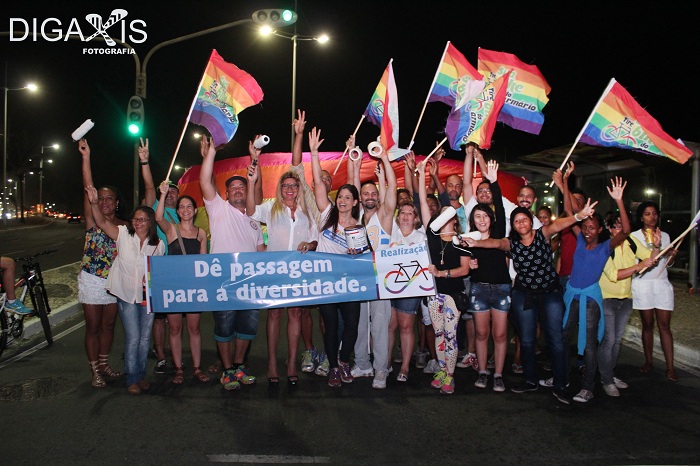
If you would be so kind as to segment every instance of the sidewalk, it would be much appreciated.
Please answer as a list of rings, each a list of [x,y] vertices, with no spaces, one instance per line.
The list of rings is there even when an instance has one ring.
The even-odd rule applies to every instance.
[[[675,294],[675,308],[671,322],[674,339],[674,356],[677,364],[681,369],[700,371],[700,295],[689,293],[687,283],[681,278],[671,278]],[[82,308],[77,301],[77,277],[79,269],[79,261],[71,264],[44,272],[44,279],[52,310],[50,317],[51,325],[56,325],[81,312]],[[629,322],[622,342],[629,347],[641,350],[641,323],[638,312],[633,312]],[[25,339],[42,330],[39,321],[34,317],[30,317],[25,326]],[[663,354],[661,350],[657,329],[655,329],[654,347],[654,356],[663,362]],[[656,370],[662,370],[664,367],[662,362],[656,362]],[[643,360],[640,356],[639,365],[643,364]]]

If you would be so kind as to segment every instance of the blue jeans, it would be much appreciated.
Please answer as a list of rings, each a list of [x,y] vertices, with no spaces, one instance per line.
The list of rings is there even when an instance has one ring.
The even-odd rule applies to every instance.
[[[633,300],[630,298],[620,299],[608,298],[603,300],[603,310],[605,318],[605,330],[604,337],[598,349],[598,368],[601,376],[601,380],[604,385],[613,384],[614,370],[618,357],[620,345],[628,321],[633,309]]]
[[[596,301],[587,298],[586,305],[586,343],[584,353],[584,363],[586,367],[582,383],[582,389],[593,391],[595,383],[595,377],[597,370],[598,334],[598,325],[601,311]],[[574,298],[570,306],[568,318],[564,330],[564,340],[568,348],[574,330],[578,328],[579,320],[579,300]]]
[[[563,317],[564,311],[563,292],[557,291],[536,294],[532,292],[531,299],[526,299],[526,292],[521,290],[513,289],[511,303],[520,342],[523,370],[526,382],[537,384],[535,342],[538,316],[548,344],[548,353],[554,377],[554,388],[564,388],[566,384],[566,355],[563,337]]]
[[[118,298],[118,303],[119,315],[125,331],[124,365],[126,376],[126,380],[127,386],[137,383],[145,378],[147,358],[150,346],[150,338],[155,314],[146,312],[146,306],[135,303],[128,303]]]

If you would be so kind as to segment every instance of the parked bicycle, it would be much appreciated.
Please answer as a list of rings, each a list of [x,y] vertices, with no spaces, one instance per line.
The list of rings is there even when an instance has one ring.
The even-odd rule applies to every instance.
[[[17,299],[24,303],[28,294],[31,299],[34,311],[32,314],[18,315],[6,309],[6,294],[3,290],[0,294],[0,325],[2,332],[0,336],[0,357],[11,342],[22,337],[24,330],[25,317],[36,315],[40,321],[49,347],[53,342],[53,338],[48,315],[51,311],[38,257],[56,252],[56,250],[46,250],[30,256],[16,258],[16,262],[22,262],[23,274],[15,283],[15,287]]]

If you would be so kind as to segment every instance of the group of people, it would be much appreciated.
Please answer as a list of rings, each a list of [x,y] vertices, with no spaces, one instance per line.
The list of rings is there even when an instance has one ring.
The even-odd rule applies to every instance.
[[[520,190],[515,204],[503,196],[498,181],[498,163],[486,160],[474,144],[466,144],[463,178],[452,174],[443,185],[438,174],[442,149],[418,164],[412,152],[404,156],[404,186],[400,188],[387,151],[382,147],[375,170],[376,180],[360,180],[361,159],[348,158],[348,178],[331,200],[332,176],[320,166],[321,129],[314,128],[307,134],[313,179],[306,181],[301,157],[307,118],[301,110],[293,123],[296,135],[289,170],[280,175],[273,200],[263,201],[259,149],[249,142],[250,163],[245,176],[233,176],[225,182],[225,200],[218,191],[213,176],[216,149],[206,137],[201,138],[200,184],[210,234],[195,224],[197,204],[166,180],[159,185],[159,199],[150,169],[148,139],[138,147],[146,196],[127,221],[122,219],[117,191],[108,185],[95,189],[90,168],[90,147],[85,139],[79,141],[85,190],[86,241],[78,284],[86,322],[85,345],[94,388],[106,387],[106,380],[122,377],[109,363],[117,313],[125,329],[124,368],[128,393],[138,394],[149,388],[145,370],[152,338],[157,356],[156,372],[165,367],[166,319],[174,373],[171,383],[184,383],[182,348],[183,320],[187,325],[194,378],[205,384],[215,372],[226,391],[256,382],[245,359],[251,342],[257,334],[260,310],[232,310],[212,312],[218,362],[204,372],[201,368],[200,313],[146,313],[143,256],[274,251],[314,251],[332,254],[363,254],[397,245],[427,244],[431,261],[428,270],[437,284],[435,296],[364,302],[353,301],[318,305],[324,350],[319,351],[313,343],[314,309],[307,306],[267,309],[267,382],[272,388],[280,384],[277,355],[283,314],[287,315],[286,377],[291,386],[299,381],[298,369],[327,377],[329,386],[336,388],[362,377],[372,377],[372,388],[385,389],[394,361],[401,363],[395,377],[399,384],[408,381],[411,358],[416,355],[416,366],[433,375],[430,385],[445,394],[455,393],[455,367],[473,367],[479,374],[474,386],[486,389],[493,370],[493,391],[503,392],[509,320],[515,328],[517,351],[513,371],[524,374],[524,381],[510,390],[518,394],[550,386],[559,401],[569,403],[569,340],[578,332],[577,352],[586,364],[581,390],[573,399],[582,403],[591,400],[598,370],[606,395],[615,396],[627,385],[613,374],[622,334],[633,307],[640,310],[644,326],[643,340],[646,359],[642,372],[651,370],[653,322],[657,318],[670,381],[677,379],[673,365],[670,319],[674,294],[665,272],[667,256],[657,257],[670,238],[658,229],[658,205],[642,203],[639,216],[644,228],[632,234],[623,196],[626,182],[616,177],[607,189],[618,210],[604,219],[594,210],[597,203],[568,188],[574,164],[552,176],[563,196],[565,214],[553,221],[551,211],[539,209],[535,218],[536,191],[526,183]],[[540,328],[543,332],[553,378],[538,380],[536,356]],[[368,248],[349,247],[344,231],[363,226]],[[473,190],[474,160],[480,165],[483,181]],[[267,226],[267,242],[263,236],[261,223]],[[644,268],[660,272],[640,275]],[[299,344],[304,344],[299,366]],[[356,146],[352,136],[346,146]],[[391,356],[398,345],[398,358]]]

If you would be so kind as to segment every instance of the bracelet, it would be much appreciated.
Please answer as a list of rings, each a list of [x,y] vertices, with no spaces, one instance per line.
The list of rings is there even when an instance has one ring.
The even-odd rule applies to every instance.
[[[147,165],[150,163],[147,161],[140,161],[140,165],[145,166],[143,165]]]
[[[582,218],[580,218],[578,217],[578,213],[576,213],[575,212],[574,217],[577,222],[580,222],[586,219],[587,218],[588,218],[587,216]]]
[[[451,278],[451,271],[452,270],[448,269],[446,275],[447,278]]]

